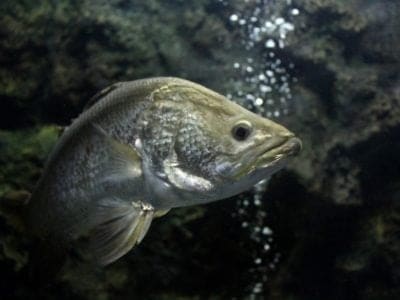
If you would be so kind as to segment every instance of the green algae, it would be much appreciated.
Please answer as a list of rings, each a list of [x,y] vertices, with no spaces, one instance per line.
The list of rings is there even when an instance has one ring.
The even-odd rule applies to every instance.
[[[54,145],[60,132],[59,128],[55,126],[45,126],[39,128],[15,131],[10,131],[0,130],[0,162],[2,167],[0,170],[0,197],[13,190],[25,190],[32,191],[34,184],[40,175],[44,162],[48,154]]]

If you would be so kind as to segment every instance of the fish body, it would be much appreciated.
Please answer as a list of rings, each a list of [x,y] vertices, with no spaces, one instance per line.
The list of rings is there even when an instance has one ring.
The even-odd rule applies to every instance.
[[[128,82],[121,82],[108,87],[93,98],[92,103],[64,132],[49,158],[42,176],[28,205],[27,224],[33,234],[45,240],[70,246],[78,243],[82,253],[103,265],[109,264],[123,255],[143,239],[154,217],[162,215],[172,208],[206,203],[226,198],[242,192],[261,180],[268,177],[285,165],[287,158],[299,152],[301,145],[300,140],[284,127],[250,112],[221,95],[193,82],[177,78],[161,77]]]

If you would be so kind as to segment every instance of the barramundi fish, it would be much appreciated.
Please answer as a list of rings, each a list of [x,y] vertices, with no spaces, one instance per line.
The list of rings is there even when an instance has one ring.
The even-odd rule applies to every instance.
[[[71,247],[78,243],[82,253],[102,265],[107,265],[124,255],[134,246],[142,241],[148,230],[153,218],[163,215],[172,208],[206,203],[230,197],[248,189],[282,168],[290,157],[297,154],[301,148],[301,142],[294,134],[279,124],[259,116],[232,102],[223,96],[198,84],[178,78],[162,77],[113,84],[93,97],[88,108],[64,131],[47,162],[43,174],[27,206],[27,228],[43,241],[60,246]]]

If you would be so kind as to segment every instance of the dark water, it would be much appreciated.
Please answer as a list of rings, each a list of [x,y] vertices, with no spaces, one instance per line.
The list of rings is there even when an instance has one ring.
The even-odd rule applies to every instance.
[[[231,199],[203,206],[175,210],[155,222],[142,244],[111,266],[102,269],[71,263],[55,274],[46,271],[56,264],[53,257],[41,254],[28,238],[4,216],[0,218],[0,299],[316,299],[384,299],[400,299],[400,104],[400,3],[396,0],[345,1],[317,0],[270,1],[266,0],[231,1],[208,0],[192,1],[131,0],[93,1],[37,1],[21,0],[0,2],[0,197],[32,190],[41,173],[47,154],[56,142],[60,126],[68,125],[80,112],[89,98],[101,89],[115,82],[163,75],[183,77],[214,89],[253,111],[285,125],[303,139],[303,151],[286,169],[250,191]]]

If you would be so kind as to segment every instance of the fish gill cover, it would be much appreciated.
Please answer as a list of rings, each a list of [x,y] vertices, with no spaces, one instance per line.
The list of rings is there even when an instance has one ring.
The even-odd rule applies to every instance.
[[[304,140],[304,149],[299,159],[264,185],[231,201],[178,210],[156,223],[143,244],[122,260],[104,270],[96,272],[70,266],[51,284],[29,280],[29,267],[32,263],[31,245],[8,218],[2,216],[0,230],[1,296],[8,299],[68,299],[72,297],[86,299],[240,299],[252,297],[262,299],[398,299],[400,275],[399,204],[399,166],[400,78],[399,4],[397,0],[371,1],[302,0],[282,1],[236,0],[164,1],[115,0],[109,1],[2,1],[0,23],[0,97],[0,194],[17,197],[32,189],[41,172],[46,155],[56,140],[59,125],[65,125],[78,115],[89,98],[104,87],[118,81],[161,75],[173,75],[199,82],[226,95],[257,112],[283,122]]]

